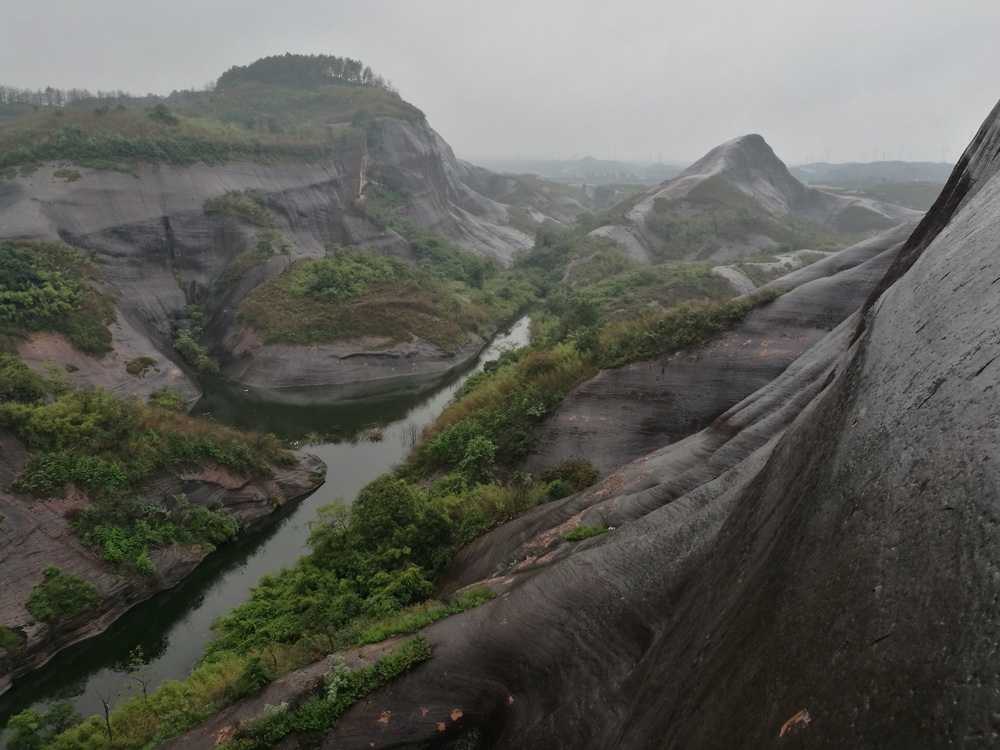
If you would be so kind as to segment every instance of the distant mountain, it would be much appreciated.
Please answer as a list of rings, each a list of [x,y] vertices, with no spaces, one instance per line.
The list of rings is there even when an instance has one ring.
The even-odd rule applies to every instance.
[[[603,160],[588,156],[578,159],[561,160],[520,158],[477,158],[474,163],[496,172],[511,174],[532,174],[554,181],[574,184],[581,183],[592,185],[631,184],[656,184],[680,172],[684,167],[677,164],[658,162]]]
[[[594,230],[591,235],[611,239],[641,263],[671,258],[689,260],[727,260],[773,249],[831,249],[915,217],[918,211],[862,197],[845,197],[807,187],[795,178],[760,135],[745,135],[718,146],[675,177],[650,190],[627,211],[621,222]]]
[[[954,168],[953,164],[945,163],[888,161],[881,162],[832,164],[826,163],[811,163],[789,167],[789,172],[800,181],[809,184],[818,184],[841,187],[851,187],[882,182],[901,182],[920,181],[944,184]]]

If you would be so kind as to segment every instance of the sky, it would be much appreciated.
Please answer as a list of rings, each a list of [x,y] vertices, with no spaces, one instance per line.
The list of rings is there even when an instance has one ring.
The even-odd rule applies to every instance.
[[[403,98],[425,111],[428,121],[462,158],[607,158],[689,163],[723,141],[748,133],[760,133],[786,163],[892,160],[955,162],[1000,97],[1000,48],[994,33],[1000,25],[1000,4],[983,0],[613,0],[505,0],[322,0],[0,0],[0,84],[26,88],[122,89],[136,95],[202,87],[232,66],[287,52],[358,58],[395,84]]]

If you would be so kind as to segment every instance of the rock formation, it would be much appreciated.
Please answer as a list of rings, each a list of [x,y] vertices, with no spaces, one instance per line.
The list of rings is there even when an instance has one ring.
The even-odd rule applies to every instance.
[[[0,625],[20,629],[26,637],[24,645],[12,653],[0,649],[0,694],[9,688],[12,680],[39,667],[64,648],[104,630],[132,606],[178,584],[209,554],[200,546],[187,548],[178,544],[149,552],[157,573],[151,577],[117,575],[101,559],[99,549],[84,547],[70,527],[70,518],[91,503],[82,493],[71,488],[64,498],[37,499],[27,495],[12,495],[0,490],[0,567],[4,572],[4,585],[0,590]],[[291,469],[275,468],[274,479],[236,477],[221,469],[187,472],[158,478],[145,489],[146,502],[170,504],[170,499],[184,493],[188,502],[211,508],[222,506],[236,514],[244,524],[250,524],[270,514],[280,505],[309,493],[317,486],[314,480],[326,472],[325,464],[314,456],[305,455],[298,466]],[[50,565],[82,578],[95,587],[102,598],[95,610],[52,624],[35,621],[26,608],[33,587],[42,581],[42,569]],[[18,440],[0,430],[0,487],[7,487],[24,466],[29,456]]]
[[[193,398],[199,393],[193,375],[171,346],[171,325],[192,302],[208,303],[209,321],[204,340],[227,374],[252,385],[275,388],[352,383],[370,379],[373,371],[393,382],[394,372],[443,373],[460,365],[484,343],[475,341],[451,356],[419,341],[395,348],[396,362],[380,367],[393,353],[382,352],[364,367],[365,346],[322,347],[321,353],[302,347],[262,347],[248,331],[235,331],[235,307],[253,288],[281,272],[293,259],[324,256],[327,243],[350,245],[414,261],[409,245],[402,237],[363,218],[351,205],[370,182],[408,193],[411,218],[462,247],[506,265],[517,251],[532,246],[532,237],[510,226],[506,206],[476,191],[489,188],[491,177],[487,172],[459,160],[439,135],[425,126],[391,118],[379,120],[380,144],[370,149],[362,143],[343,147],[325,164],[287,163],[271,166],[249,163],[179,167],[139,165],[134,175],[79,167],[81,179],[70,182],[55,177],[56,164],[46,164],[29,176],[0,180],[0,237],[62,241],[95,254],[109,288],[117,295],[118,325],[115,329],[115,354],[83,366],[60,344],[41,337],[23,346],[22,356],[33,365],[52,357],[69,357],[80,369],[75,379],[82,384],[103,384],[125,392],[145,393],[167,386],[183,389]],[[291,250],[253,268],[222,294],[209,295],[213,285],[233,257],[255,249],[254,228],[231,218],[206,217],[204,203],[229,191],[248,192],[263,196]],[[123,362],[140,355],[158,359],[158,370],[139,380],[124,373]]]
[[[664,242],[647,226],[646,219],[653,211],[657,200],[678,202],[681,215],[697,215],[702,209],[695,205],[685,205],[684,200],[695,187],[714,177],[722,177],[760,205],[765,212],[775,217],[791,215],[839,229],[839,219],[850,209],[866,213],[890,223],[900,223],[919,216],[919,212],[885,203],[862,198],[848,198],[807,187],[795,179],[761,136],[754,134],[739,137],[718,146],[678,175],[669,179],[647,192],[628,213],[623,223],[602,227],[593,231],[592,236],[605,237],[615,242],[640,262],[650,262],[651,254]],[[774,238],[760,232],[747,232],[744,237],[717,241],[718,246],[706,255],[699,255],[698,259],[727,260],[756,253],[778,244]]]
[[[450,573],[452,587],[486,579],[500,595],[490,603],[425,628],[435,654],[409,676],[374,694],[345,714],[322,747],[684,748],[993,746],[997,741],[995,696],[1000,687],[1000,613],[996,570],[1000,538],[997,436],[1000,308],[995,303],[1000,261],[995,250],[1000,229],[1000,107],[996,108],[966,152],[938,202],[903,245],[870,298],[787,366],[781,374],[696,433],[633,461],[588,491],[538,508],[506,525],[468,549]],[[560,535],[581,522],[612,527],[603,535],[575,543],[563,542]],[[821,294],[816,307],[838,302],[838,294]]]

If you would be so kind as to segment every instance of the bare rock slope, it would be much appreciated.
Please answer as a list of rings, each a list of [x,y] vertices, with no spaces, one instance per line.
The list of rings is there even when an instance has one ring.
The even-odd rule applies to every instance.
[[[714,177],[722,177],[760,205],[764,211],[775,217],[793,215],[832,227],[837,227],[839,217],[849,209],[860,209],[887,222],[901,223],[919,216],[919,212],[882,202],[858,198],[848,198],[805,186],[791,175],[784,164],[760,135],[752,134],[739,137],[718,146],[678,175],[651,189],[626,215],[624,222],[594,230],[593,236],[610,238],[639,261],[647,262],[662,242],[647,226],[646,219],[654,210],[656,199],[681,203],[681,213],[695,215],[698,207],[683,205],[684,198],[697,186]],[[727,260],[759,252],[777,244],[776,240],[764,234],[750,232],[746,237],[722,242],[712,253],[699,259]]]
[[[322,164],[290,163],[271,165],[240,163],[178,167],[138,165],[134,175],[80,168],[81,179],[69,182],[57,176],[58,164],[44,165],[28,177],[0,179],[0,237],[62,241],[95,254],[109,288],[117,295],[116,357],[109,358],[97,372],[79,374],[77,380],[145,392],[171,383],[197,393],[192,375],[171,347],[171,325],[191,302],[205,305],[210,315],[206,341],[226,373],[238,378],[246,368],[246,356],[234,356],[227,335],[235,325],[235,307],[256,286],[280,273],[293,259],[322,256],[332,242],[414,260],[409,244],[398,234],[364,219],[352,206],[369,182],[408,193],[411,219],[467,249],[506,265],[517,251],[532,246],[532,237],[510,226],[506,206],[478,192],[474,186],[488,183],[483,171],[457,159],[442,138],[428,127],[386,117],[380,121],[380,145],[369,149],[363,142],[345,145]],[[229,191],[250,192],[263,197],[291,250],[252,269],[222,294],[210,293],[232,258],[255,249],[255,229],[232,218],[213,219],[205,215],[204,203]],[[350,367],[317,368],[309,363],[313,355],[306,347],[253,348],[254,384],[281,387],[355,382],[367,373]],[[127,354],[171,361],[160,373],[178,372],[134,383],[124,376],[119,359]],[[448,370],[464,361],[462,351],[449,358],[437,350],[429,359],[419,341],[403,355],[420,361],[417,370]],[[355,345],[348,354],[356,361],[365,355],[364,345]],[[40,359],[27,348],[24,354],[32,363]]]
[[[1000,598],[996,593],[1000,530],[998,344],[1000,259],[995,251],[1000,233],[1000,106],[963,156],[937,204],[912,234],[869,299],[773,380],[716,419],[708,428],[629,463],[589,491],[537,509],[494,532],[468,551],[452,573],[453,586],[486,579],[501,595],[490,603],[426,628],[435,655],[410,674],[345,713],[323,747],[685,748],[993,746],[996,742],[995,695],[1000,689]],[[606,534],[571,545],[560,534],[581,522],[615,527]]]

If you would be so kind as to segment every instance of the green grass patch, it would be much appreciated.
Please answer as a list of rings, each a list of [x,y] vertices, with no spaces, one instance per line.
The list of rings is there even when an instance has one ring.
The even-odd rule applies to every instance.
[[[54,177],[62,179],[67,182],[74,182],[81,179],[81,175],[77,170],[59,169],[54,172]]]
[[[132,165],[123,162],[104,159],[82,159],[75,162],[77,166],[88,168],[100,171],[111,171],[129,175],[134,177],[138,177],[136,170]]]
[[[603,534],[611,530],[610,528],[601,526],[585,525],[579,525],[562,536],[563,540],[569,542],[578,541]]]
[[[14,240],[0,243],[0,347],[10,350],[14,341],[36,331],[55,331],[64,334],[75,347],[91,355],[103,354],[111,349],[111,334],[108,326],[114,319],[113,298],[92,286],[101,278],[97,265],[70,247],[56,243]]]
[[[780,296],[781,290],[759,293],[748,298],[712,304],[701,304],[691,301],[683,302],[669,310],[653,311],[630,320],[608,326],[600,335],[596,351],[596,361],[601,368],[615,367],[695,345],[738,323],[753,309]]]
[[[432,600],[408,607],[393,617],[387,618],[366,628],[357,641],[358,646],[381,641],[396,635],[413,632],[441,618],[466,611],[494,598],[495,594],[489,587],[480,586],[461,593],[449,602],[441,603]]]

